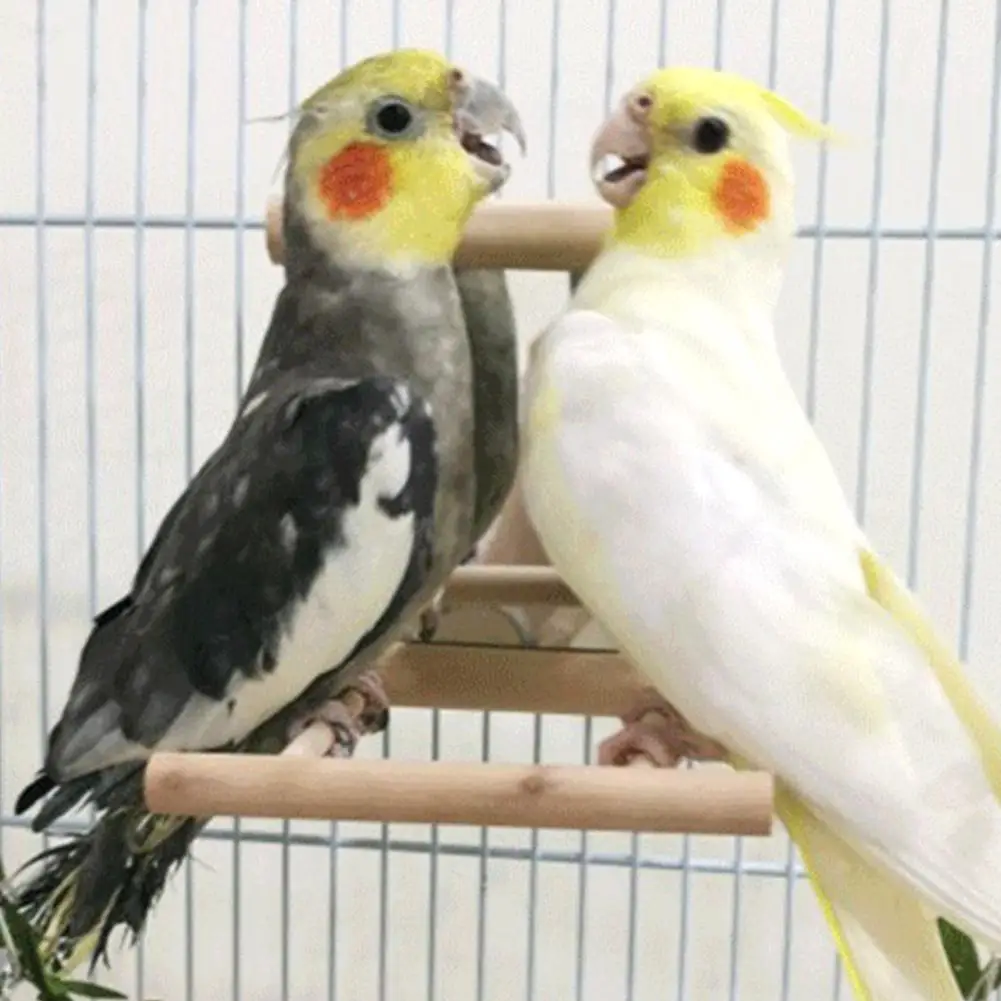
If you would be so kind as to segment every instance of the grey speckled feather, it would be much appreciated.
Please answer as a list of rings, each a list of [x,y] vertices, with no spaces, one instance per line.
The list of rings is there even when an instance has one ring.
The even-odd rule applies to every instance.
[[[374,624],[391,619],[422,584],[430,558],[436,469],[434,430],[423,400],[413,397],[402,380],[370,375],[353,379],[318,377],[300,367],[283,371],[235,423],[225,441],[202,468],[167,517],[139,571],[130,594],[100,616],[85,647],[68,702],[50,740],[46,773],[62,780],[149,754],[149,750],[220,746],[238,740],[275,711],[267,694],[270,674],[285,671],[278,690],[296,695],[295,672],[310,671],[303,654],[289,659],[287,643],[303,603],[308,601],[326,562],[350,559],[352,517],[364,508],[361,487],[375,475],[389,442],[402,441],[410,471],[382,500],[376,531],[389,537],[393,518],[414,516],[415,532],[404,526],[397,574],[385,582],[368,631],[351,626],[352,594],[329,611],[330,626],[343,630],[346,654],[379,633]],[[302,678],[302,688],[329,664]],[[255,692],[256,716],[246,696]]]

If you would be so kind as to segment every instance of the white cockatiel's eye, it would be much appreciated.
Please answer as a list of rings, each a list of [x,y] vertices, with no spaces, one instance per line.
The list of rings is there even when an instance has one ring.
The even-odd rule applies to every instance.
[[[692,147],[699,153],[709,155],[715,154],[728,145],[731,137],[731,127],[726,121],[717,116],[706,116],[698,120],[692,129],[691,142]]]

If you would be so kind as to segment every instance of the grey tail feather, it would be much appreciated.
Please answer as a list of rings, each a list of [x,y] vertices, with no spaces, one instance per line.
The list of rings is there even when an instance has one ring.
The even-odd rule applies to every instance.
[[[107,963],[111,934],[120,926],[135,942],[174,868],[182,862],[205,821],[182,818],[153,817],[144,809],[142,785],[144,765],[130,765],[85,777],[58,789],[50,801],[44,804],[32,826],[39,831],[80,802],[91,802],[102,812],[88,831],[37,854],[23,867],[14,880],[14,901],[31,926],[45,961],[58,971],[79,946],[82,953],[74,962],[89,956],[91,973],[101,960]]]
[[[88,830],[33,856],[11,880],[14,903],[32,928],[41,958],[51,970],[60,971],[88,958],[91,973],[102,960],[107,964],[111,935],[119,928],[135,942],[173,871],[187,858],[190,847],[209,820],[151,815],[144,806],[143,785],[145,763],[126,763],[59,784],[42,773],[18,797],[22,812],[44,799],[31,827],[41,832],[76,806],[94,805],[99,814]],[[318,679],[295,703],[282,709],[239,744],[213,750],[249,753],[278,753],[285,747],[289,723],[331,698],[345,683],[336,670]]]

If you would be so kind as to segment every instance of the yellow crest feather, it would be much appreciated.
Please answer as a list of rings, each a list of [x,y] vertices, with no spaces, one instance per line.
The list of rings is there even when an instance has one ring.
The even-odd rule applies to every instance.
[[[761,86],[759,90],[760,97],[775,120],[791,134],[800,138],[823,142],[829,141],[842,142],[845,138],[828,125],[814,120],[779,95]]]

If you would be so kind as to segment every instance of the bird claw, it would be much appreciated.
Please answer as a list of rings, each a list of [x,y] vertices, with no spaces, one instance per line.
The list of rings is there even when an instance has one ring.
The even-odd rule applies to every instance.
[[[419,616],[417,635],[420,642],[431,642],[436,634],[440,625],[441,619],[444,613],[444,595],[445,589],[441,588],[422,611]]]
[[[680,713],[658,694],[651,690],[622,719],[624,726],[616,733],[600,743],[598,751],[598,765],[625,766],[638,757],[643,757],[656,767],[675,767],[681,759],[709,761],[724,760],[726,752],[722,745],[692,728]]]
[[[293,724],[289,730],[289,740],[294,740],[306,729],[315,723],[322,723],[330,728],[335,736],[326,756],[337,758],[351,758],[361,737],[382,732],[388,725],[390,712],[388,698],[379,675],[374,671],[369,671],[341,690],[336,695]],[[364,700],[360,711],[354,711],[346,704],[345,697],[353,691]]]
[[[390,703],[380,675],[375,671],[365,671],[358,679],[341,691],[340,696],[354,690],[364,698],[364,706],[357,718],[361,735],[375,735],[385,730],[388,726],[390,714]]]

